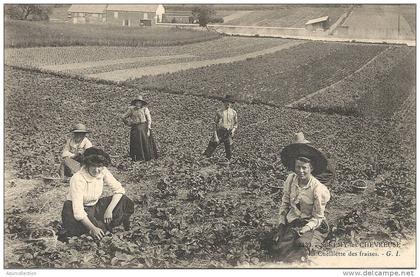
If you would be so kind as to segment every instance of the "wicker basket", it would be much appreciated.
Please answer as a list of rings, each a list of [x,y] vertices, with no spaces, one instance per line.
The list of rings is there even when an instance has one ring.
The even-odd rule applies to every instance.
[[[352,181],[351,186],[353,190],[353,192],[357,193],[361,193],[365,191],[367,189],[367,185],[366,181],[365,181],[361,179],[356,179],[358,180]]]

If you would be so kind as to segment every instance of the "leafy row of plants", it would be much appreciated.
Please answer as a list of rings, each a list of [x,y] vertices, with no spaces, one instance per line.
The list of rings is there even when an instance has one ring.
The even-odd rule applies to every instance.
[[[170,74],[165,74],[157,76],[147,76],[126,82],[130,85],[158,89],[169,92],[194,95],[220,96],[226,93],[233,95],[239,100],[249,103],[260,103],[278,106],[283,106],[336,82],[344,78],[364,65],[368,59],[369,60],[385,49],[385,46],[378,45],[343,44],[333,43],[311,42],[302,44],[278,52],[243,61],[233,63],[216,65],[192,70],[187,70]]]
[[[253,39],[237,37],[222,37],[209,41],[188,44],[181,47],[177,46],[153,47],[140,47],[118,46],[107,45],[101,46],[85,46],[51,47],[19,48],[9,48],[5,49],[5,63],[9,65],[31,66],[38,67],[80,63],[95,62],[145,57],[149,59],[156,57],[155,62],[158,62],[158,58],[167,56],[174,57],[184,55],[184,59],[180,57],[178,62],[184,62],[196,59],[214,59],[239,55],[272,47],[288,42],[286,40],[274,38],[258,39]],[[79,68],[78,70],[72,70],[71,73],[85,74],[89,72]],[[105,71],[115,70],[115,65],[107,68],[101,68]],[[97,65],[92,69],[100,70]]]
[[[94,144],[107,150],[112,156],[112,172],[126,187],[127,193],[136,204],[130,232],[120,230],[98,243],[87,236],[73,239],[67,244],[55,241],[53,234],[40,232],[44,228],[57,229],[62,205],[51,206],[45,219],[39,220],[39,210],[32,209],[33,201],[27,201],[17,210],[7,215],[5,267],[45,268],[138,267],[230,267],[248,264],[259,266],[270,260],[264,247],[264,240],[275,224],[282,191],[282,182],[289,172],[281,165],[279,151],[290,142],[295,132],[303,131],[308,139],[336,157],[338,185],[367,173],[364,165],[371,163],[373,155],[375,172],[368,177],[373,180],[379,175],[388,174],[389,184],[398,183],[397,188],[387,195],[365,196],[364,217],[372,233],[385,232],[392,240],[395,231],[409,237],[414,229],[415,221],[411,216],[414,205],[415,161],[410,143],[400,144],[403,134],[415,138],[415,133],[404,133],[389,123],[372,118],[357,118],[338,115],[311,114],[289,109],[239,103],[235,105],[241,123],[235,139],[234,158],[229,165],[218,162],[224,155],[222,150],[217,150],[213,159],[205,159],[202,154],[210,137],[214,112],[221,104],[215,100],[187,95],[174,95],[109,84],[91,82],[6,67],[5,78],[5,117],[6,165],[16,169],[18,177],[32,179],[41,174],[51,174],[56,172],[62,145],[66,132],[71,125],[78,122],[86,123],[91,130],[90,139]],[[159,159],[144,163],[132,163],[127,156],[129,131],[121,122],[120,115],[125,112],[132,98],[140,93],[149,101],[153,120],[153,127],[161,155]],[[331,187],[333,195],[330,205],[330,213],[351,212],[356,204],[342,185]],[[59,194],[60,187],[41,186],[23,198],[35,200],[46,193]],[[370,233],[355,224],[354,239],[366,239]],[[351,239],[350,230],[336,232],[336,239]],[[340,230],[347,230],[338,217],[330,222]],[[32,230],[28,234],[21,230]],[[384,185],[387,191],[391,185]]]
[[[353,115],[372,116],[377,116],[383,118],[390,118],[393,114],[399,110],[402,104],[408,97],[415,85],[415,49],[405,46],[395,46],[390,48],[382,53],[370,63],[366,65],[363,69],[353,74],[341,81],[331,86],[326,88],[316,95],[312,97],[298,101],[292,106],[302,110]]]

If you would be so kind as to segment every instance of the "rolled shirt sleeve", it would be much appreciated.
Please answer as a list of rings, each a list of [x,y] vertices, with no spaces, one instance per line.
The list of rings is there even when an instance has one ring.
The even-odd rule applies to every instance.
[[[294,175],[290,174],[284,183],[283,194],[281,203],[279,211],[279,224],[286,224],[286,218],[290,208],[290,189],[293,177],[293,176]]]
[[[215,130],[214,128],[215,132],[218,128],[220,128],[222,124],[222,120],[223,116],[222,112],[218,112],[220,111],[216,112],[216,114],[214,118],[215,126]]]
[[[68,139],[63,149],[62,156],[62,158],[66,158],[70,157],[70,158],[78,154],[83,154],[85,150],[93,146],[89,139],[86,136],[79,145],[78,144],[75,151],[79,153],[75,153],[71,152],[72,148],[71,146],[72,140],[73,139]],[[73,151],[75,150],[73,146]]]
[[[131,106],[130,106],[126,112],[122,115],[122,119],[125,124],[129,124],[130,122],[127,120],[131,117],[133,109]]]
[[[84,138],[84,142],[83,149],[85,150],[92,147],[93,146],[89,139],[88,138]]]
[[[234,116],[233,121],[233,131],[235,131],[237,129],[238,125],[237,113],[234,109],[233,112]]]
[[[314,203],[313,208],[312,217],[305,226],[311,230],[316,228],[320,226],[324,217],[325,207],[327,203],[330,199],[330,194],[328,190],[324,185],[320,184],[314,189]]]
[[[73,155],[74,154],[70,152],[70,140],[67,140],[63,148],[62,154],[62,158],[72,157]]]
[[[125,190],[120,182],[115,179],[115,178],[108,169],[105,168],[104,171],[104,183],[108,185],[112,190],[114,195],[115,194],[125,194]]]
[[[88,215],[87,214],[84,209],[83,198],[84,193],[86,184],[84,179],[79,176],[81,175],[75,175],[71,178],[70,183],[70,192],[71,198],[74,217],[75,219],[79,221],[86,217]]]

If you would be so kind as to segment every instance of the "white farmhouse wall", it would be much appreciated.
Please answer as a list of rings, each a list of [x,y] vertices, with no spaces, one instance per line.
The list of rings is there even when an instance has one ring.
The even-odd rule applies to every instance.
[[[165,10],[164,6],[160,4],[160,6],[159,4],[156,10],[156,23],[159,22],[163,21],[162,20],[162,16],[165,12]]]

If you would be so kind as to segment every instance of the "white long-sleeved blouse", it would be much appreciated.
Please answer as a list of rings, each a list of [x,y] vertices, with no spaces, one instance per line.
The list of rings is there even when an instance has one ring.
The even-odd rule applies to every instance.
[[[320,226],[322,221],[325,217],[324,215],[325,207],[330,198],[330,193],[327,187],[317,180],[315,177],[311,176],[306,186],[302,187],[298,186],[298,179],[296,173],[290,173],[284,184],[282,201],[280,207],[280,223],[286,224],[298,219],[308,219],[307,227],[312,230]]]
[[[110,186],[114,194],[120,193],[124,195],[125,191],[120,182],[117,181],[107,168],[105,168],[95,177],[89,174],[89,173],[85,167],[82,167],[79,171],[74,174],[70,180],[70,190],[67,196],[67,200],[72,201],[73,212],[76,220],[81,220],[88,215],[87,214],[84,209],[84,206],[92,206],[96,204],[102,194],[103,188],[103,184]]]
[[[86,136],[80,143],[76,142],[73,138],[69,138],[63,148],[62,154],[62,158],[65,158],[73,156],[75,154],[79,154],[77,153],[83,154],[84,151],[89,148],[92,147],[92,143],[90,141]]]
[[[152,122],[150,112],[148,108],[147,107],[137,108],[134,106],[130,106],[130,107],[126,113],[122,116],[122,118],[128,120],[129,125],[138,124],[147,122],[149,130],[150,128],[151,130],[151,124]]]

